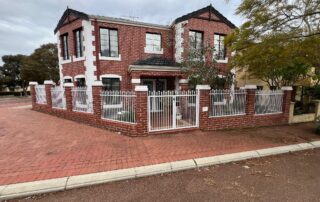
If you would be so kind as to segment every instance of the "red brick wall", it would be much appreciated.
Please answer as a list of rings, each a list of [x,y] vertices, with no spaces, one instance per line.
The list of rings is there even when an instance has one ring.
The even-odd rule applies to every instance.
[[[144,53],[144,50],[146,38],[146,33],[148,32],[161,34],[161,45],[163,49],[163,54],[155,54],[161,57],[172,59],[173,57],[172,34],[172,30],[168,30],[149,28],[118,24],[103,22],[98,22],[97,24],[98,30],[94,31],[98,32],[96,41],[98,42],[98,49],[96,46],[96,51],[100,51],[100,39],[99,28],[113,28],[118,30],[119,53],[121,56],[121,61],[115,61],[99,60],[99,67],[101,75],[106,74],[116,74],[122,76],[121,89],[125,90],[129,90],[132,88],[131,83],[131,77],[128,71],[128,67],[132,64],[138,60],[145,59],[153,55]]]
[[[202,19],[192,18],[188,20],[188,22],[184,27],[183,44],[184,50],[188,50],[189,48],[189,30],[199,31],[203,32],[203,42],[205,43],[209,43],[212,48],[214,44],[214,34],[222,34],[226,35],[231,33],[233,30],[227,24],[219,22],[213,21],[204,20]],[[216,65],[221,69],[226,70],[227,70],[227,64],[220,63]],[[231,51],[227,49],[227,53],[226,57],[228,57],[230,62],[231,55]],[[208,12],[200,15],[200,17],[207,17],[209,16]],[[207,59],[210,61],[212,60],[212,54],[210,54]],[[183,57],[184,57],[188,56],[186,55],[188,51],[184,51],[184,53]],[[216,16],[212,15],[212,19]]]
[[[135,107],[136,123],[127,123],[109,120],[105,120],[101,118],[101,102],[100,91],[101,87],[93,86],[93,103],[94,113],[85,113],[72,111],[72,96],[70,87],[66,87],[66,98],[67,110],[60,109],[56,109],[49,107],[50,103],[46,104],[36,104],[34,86],[31,86],[32,105],[34,110],[50,114],[67,119],[114,131],[119,132],[133,136],[144,136],[148,134],[147,92],[136,92],[136,103]],[[283,102],[283,113],[276,114],[256,115],[254,114],[255,90],[248,90],[246,104],[246,115],[229,116],[221,117],[209,117],[209,111],[204,110],[206,106],[210,111],[209,90],[200,90],[200,101],[199,128],[202,130],[213,130],[226,129],[245,128],[263,126],[282,125],[288,123],[290,102],[291,96],[291,91],[284,91]],[[47,84],[47,98],[50,99],[49,90],[51,88]],[[168,132],[184,131],[186,129],[182,129],[178,130],[174,130]],[[193,128],[189,130],[195,130]]]
[[[77,29],[82,28],[82,20],[76,20],[67,25],[60,28],[59,31],[60,36],[64,34],[68,33],[68,38],[69,56],[72,62],[68,63],[62,64],[62,72],[64,76],[69,76],[73,77],[77,75],[84,74],[85,74],[85,70],[84,61],[79,61],[73,62],[73,55],[75,55],[75,40],[73,31]],[[60,57],[62,57],[62,52],[63,54],[62,47],[62,42],[60,37],[60,44],[58,44],[60,47],[61,52]]]
[[[289,109],[290,105],[291,91],[284,91],[283,102],[283,113],[273,114],[255,115],[255,108],[254,110],[255,102],[255,90],[247,90],[246,103],[246,114],[244,115],[231,116],[217,117],[209,117],[209,113],[201,112],[203,107],[209,106],[209,99],[208,90],[202,90],[200,97],[200,128],[204,130],[215,130],[226,129],[247,128],[265,126],[281,125],[288,124],[289,118]]]

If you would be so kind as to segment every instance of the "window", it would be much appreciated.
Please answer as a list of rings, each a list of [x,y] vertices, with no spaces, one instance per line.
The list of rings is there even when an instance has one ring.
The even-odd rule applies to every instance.
[[[108,91],[120,91],[120,79],[118,78],[102,78],[103,88],[103,90]],[[110,96],[108,99],[104,99],[104,104],[109,105],[117,105],[121,104],[121,97],[119,96]]]
[[[69,58],[68,42],[68,34],[65,34],[61,36],[62,42],[62,50],[63,58],[64,60],[68,60]]]
[[[110,91],[119,91],[120,89],[120,79],[118,78],[102,78],[103,88],[103,90]]]
[[[118,32],[116,29],[112,29],[100,28],[100,32],[101,56],[110,57],[117,57],[119,56],[118,49]]]
[[[72,79],[64,79],[64,83],[72,83]]]
[[[225,60],[226,58],[226,48],[225,50],[224,40],[225,36],[223,35],[215,34],[214,37],[214,59],[217,60]]]
[[[161,51],[161,36],[160,34],[146,33],[146,50],[149,51]]]
[[[76,78],[77,86],[80,87],[85,87],[86,85],[86,83],[85,78]]]
[[[202,32],[194,31],[189,31],[189,45],[191,50],[198,50],[202,48],[203,46],[203,34]]]
[[[263,86],[257,86],[257,90],[263,90]]]
[[[83,51],[82,36],[82,29],[79,29],[74,31],[75,47],[75,54],[76,58],[82,57],[83,55]]]

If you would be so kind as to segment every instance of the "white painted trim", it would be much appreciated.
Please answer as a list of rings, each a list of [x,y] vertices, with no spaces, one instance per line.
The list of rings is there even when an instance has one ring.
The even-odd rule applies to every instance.
[[[138,85],[136,86],[135,87],[135,91],[147,92],[148,90],[148,86]]]
[[[208,85],[197,85],[196,88],[198,90],[209,90],[212,88]]]
[[[228,57],[226,57],[225,60],[216,60],[217,63],[228,63]]]
[[[46,84],[49,85],[53,85],[55,83],[51,80],[45,80],[44,82],[45,86]]]
[[[162,47],[160,51],[150,50],[146,47],[144,47],[144,52],[150,54],[163,54],[163,49]]]
[[[257,86],[255,85],[245,85],[244,87],[245,89],[249,89],[253,90],[257,89]]]
[[[38,85],[38,82],[34,82],[33,81],[29,82],[29,85]]]
[[[179,84],[188,84],[188,79],[180,79],[179,82]]]
[[[74,54],[73,56],[73,62],[81,61],[85,60],[85,56],[79,57],[77,58]]]
[[[65,79],[71,79],[72,82],[73,80],[74,79],[70,76],[64,76],[63,79],[63,83]]]
[[[72,83],[64,83],[64,87],[74,87],[74,84]]]
[[[103,85],[102,81],[94,81],[92,85],[93,86],[103,86]]]
[[[131,79],[131,83],[134,84],[140,84],[141,83],[141,79]]]
[[[122,76],[115,74],[102,74],[104,75],[100,75],[100,80],[102,80],[102,78],[119,78],[120,82],[122,80]]]
[[[100,52],[99,54],[99,58],[100,60],[115,61],[121,61],[121,54],[118,55],[118,57],[109,57],[101,56]]]
[[[283,86],[281,89],[281,90],[292,91],[293,90],[292,86]]]
[[[60,62],[61,60],[60,64],[64,64],[71,63],[71,56],[68,60],[64,60],[61,56],[61,58]]]
[[[82,75],[77,75],[74,77],[75,79],[82,78],[86,78],[85,75],[81,74]]]

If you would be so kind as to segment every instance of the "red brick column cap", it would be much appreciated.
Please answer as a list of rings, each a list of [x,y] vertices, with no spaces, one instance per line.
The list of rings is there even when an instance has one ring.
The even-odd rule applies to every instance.
[[[293,90],[292,86],[284,86],[280,89],[282,90],[287,91],[292,91]]]
[[[141,85],[137,85],[136,87],[135,85],[135,91],[147,92],[148,90],[148,86]]]
[[[32,85],[38,85],[38,82],[37,82],[32,81],[30,82],[29,83],[30,87]]]
[[[196,88],[198,90],[211,90],[211,87],[208,85],[197,85]]]
[[[45,80],[44,83],[46,85],[54,85],[54,82],[51,80]]]
[[[99,86],[97,87],[102,86],[103,86],[103,85],[102,81],[97,81],[97,80],[93,82],[92,86]]]
[[[72,83],[64,83],[64,87],[73,87],[75,85]]]
[[[245,85],[245,87],[244,88],[248,90],[256,90],[257,88],[257,86],[255,85]]]

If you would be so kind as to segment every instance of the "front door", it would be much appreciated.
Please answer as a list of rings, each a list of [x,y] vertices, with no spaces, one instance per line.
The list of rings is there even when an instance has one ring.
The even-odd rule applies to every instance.
[[[148,91],[166,91],[167,89],[167,80],[165,79],[142,79],[142,85],[144,85],[148,86]]]

